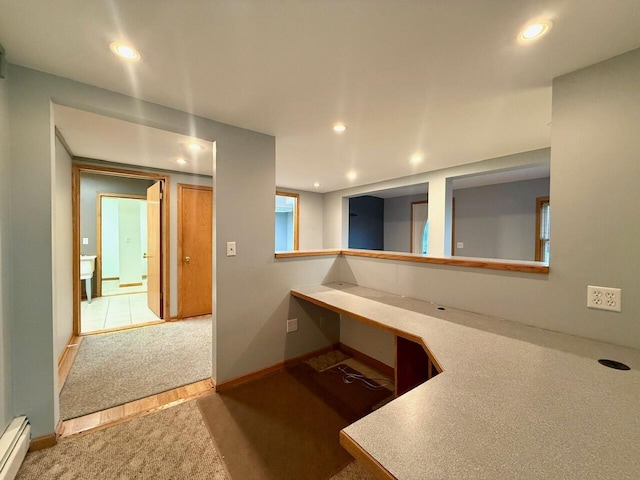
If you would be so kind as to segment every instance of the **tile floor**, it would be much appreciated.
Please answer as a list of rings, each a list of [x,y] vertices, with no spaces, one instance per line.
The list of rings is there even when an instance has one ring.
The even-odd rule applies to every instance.
[[[111,329],[160,320],[147,306],[147,297],[146,293],[137,293],[135,294],[129,294],[109,296],[94,298],[90,304],[86,301],[81,301],[81,332],[86,333],[94,331]]]
[[[147,279],[143,277],[142,281],[142,285],[138,286],[126,287],[119,287],[119,280],[102,280],[102,296],[106,296],[126,294],[137,293],[143,293],[147,291]]]

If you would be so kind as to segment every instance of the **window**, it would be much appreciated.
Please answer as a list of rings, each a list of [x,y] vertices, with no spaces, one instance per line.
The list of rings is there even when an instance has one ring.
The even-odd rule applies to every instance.
[[[535,260],[547,263],[549,262],[550,242],[550,204],[549,197],[539,197],[536,201],[536,241]]]
[[[277,191],[275,203],[275,251],[278,252],[290,251],[299,249],[299,194]]]

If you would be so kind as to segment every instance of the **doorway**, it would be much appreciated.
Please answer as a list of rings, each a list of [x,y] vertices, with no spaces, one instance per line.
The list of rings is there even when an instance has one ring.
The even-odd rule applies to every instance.
[[[411,202],[411,253],[415,253],[424,255],[428,255],[428,203],[424,201]]]
[[[213,188],[206,186],[183,184],[178,184],[178,308],[178,314],[179,318],[198,316],[212,313],[212,230]]]
[[[169,311],[168,278],[168,239],[169,209],[163,206],[168,203],[168,176],[154,173],[124,170],[92,165],[74,164],[72,168],[73,198],[74,301],[73,324],[75,335],[123,329],[163,322]],[[91,202],[96,202],[92,209]]]

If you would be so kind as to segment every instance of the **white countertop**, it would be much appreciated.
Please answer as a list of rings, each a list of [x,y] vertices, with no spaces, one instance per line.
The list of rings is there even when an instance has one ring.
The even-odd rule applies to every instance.
[[[448,308],[439,312],[436,305],[344,283],[327,285],[297,288],[291,291],[317,303],[373,321],[381,326],[421,338],[445,371],[346,428],[345,432],[397,479],[640,479],[640,351],[539,329],[508,321]],[[617,360],[632,368],[629,372],[604,367],[596,361],[601,358]]]

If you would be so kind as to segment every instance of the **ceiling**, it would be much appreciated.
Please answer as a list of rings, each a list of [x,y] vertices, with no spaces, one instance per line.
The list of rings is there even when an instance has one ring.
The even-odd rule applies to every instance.
[[[213,144],[210,142],[138,124],[54,104],[54,115],[56,126],[74,156],[127,164],[213,176]],[[202,148],[194,152],[187,146],[194,142]],[[176,159],[181,159],[188,163],[177,163]]]
[[[282,0],[170,1],[80,0],[0,0],[0,39],[11,62],[275,136],[278,186],[312,190],[314,181],[321,184],[317,191],[329,191],[550,146],[551,79],[640,46],[640,0],[452,0]],[[523,46],[516,38],[523,25],[538,17],[552,20],[555,26],[539,40]],[[127,64],[110,53],[109,42],[127,39],[142,53],[141,61]],[[343,121],[349,128],[341,135],[332,132],[331,124]],[[415,166],[408,159],[419,152],[425,159]],[[350,169],[358,174],[353,181],[345,177]]]

